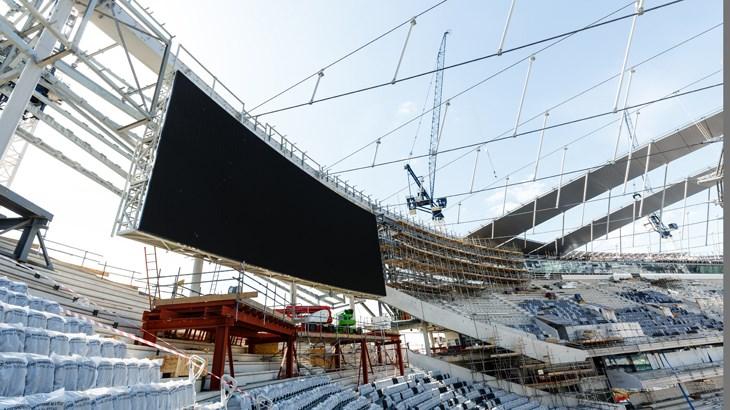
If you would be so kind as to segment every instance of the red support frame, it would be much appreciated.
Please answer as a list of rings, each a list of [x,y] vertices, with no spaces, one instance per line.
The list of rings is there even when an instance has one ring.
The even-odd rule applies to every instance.
[[[294,371],[296,329],[295,324],[289,319],[280,315],[274,315],[270,312],[266,312],[255,306],[232,296],[230,299],[176,303],[157,306],[151,311],[143,313],[142,329],[144,339],[156,342],[158,332],[173,330],[187,330],[208,331],[214,338],[214,346],[210,390],[220,389],[220,379],[224,373],[226,355],[229,356],[230,376],[235,376],[234,372],[231,337],[253,338],[257,343],[278,342],[286,342],[288,347],[285,363],[285,377],[293,377]]]
[[[396,352],[397,362],[399,370],[400,376],[404,376],[405,372],[404,367],[404,363],[402,351],[401,347],[401,343],[400,339],[395,343],[396,347]]]
[[[368,362],[367,353],[367,344],[364,339],[360,342],[361,346],[361,356],[360,360],[361,364],[361,369],[363,377],[363,384],[369,384],[369,374],[367,366],[367,360]]]
[[[342,351],[340,343],[335,343],[335,354],[334,361],[336,371],[341,369],[341,363]]]
[[[295,337],[289,337],[286,343],[285,370],[285,377],[288,378],[292,377],[294,373],[294,368],[295,346]]]
[[[228,326],[220,326],[215,329],[215,336],[214,351],[212,367],[212,376],[210,385],[211,389],[220,389],[220,379],[223,375],[224,371],[226,346],[228,343]]]

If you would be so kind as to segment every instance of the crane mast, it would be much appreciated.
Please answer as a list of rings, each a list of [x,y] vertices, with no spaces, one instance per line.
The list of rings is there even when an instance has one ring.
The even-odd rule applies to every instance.
[[[432,115],[432,123],[430,139],[429,154],[429,186],[432,199],[435,193],[436,162],[438,149],[441,135],[441,114],[442,98],[443,76],[443,70],[445,61],[446,45],[446,38],[449,33],[447,30],[443,35],[437,57],[437,63],[436,70],[434,95]]]
[[[417,197],[411,196],[407,197],[407,204],[410,211],[414,213],[418,210],[431,213],[433,220],[439,221],[445,218],[441,210],[446,207],[447,201],[445,197],[439,198],[435,198],[435,185],[437,157],[438,149],[443,128],[442,123],[441,111],[442,103],[443,71],[445,63],[446,44],[446,40],[449,30],[443,34],[437,57],[435,79],[434,99],[432,109],[432,121],[429,148],[429,171],[428,189],[427,191],[408,163],[404,166],[409,175],[415,182],[419,190]]]

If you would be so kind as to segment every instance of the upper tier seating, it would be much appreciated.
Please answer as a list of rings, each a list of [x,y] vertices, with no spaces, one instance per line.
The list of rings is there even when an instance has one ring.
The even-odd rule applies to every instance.
[[[654,337],[673,336],[692,334],[696,334],[705,331],[723,331],[723,323],[717,320],[710,318],[703,314],[692,313],[684,309],[675,307],[671,309],[675,317],[671,317],[660,314],[642,306],[620,309],[616,310],[616,315],[620,322],[638,322],[646,335]]]
[[[609,323],[599,314],[595,310],[587,309],[567,300],[533,300],[520,301],[519,306],[535,315],[549,317],[555,321],[568,325],[577,325],[598,324]]]
[[[665,294],[652,290],[627,290],[629,291],[619,293],[621,296],[641,304],[653,303],[656,304],[676,304],[682,302]]]

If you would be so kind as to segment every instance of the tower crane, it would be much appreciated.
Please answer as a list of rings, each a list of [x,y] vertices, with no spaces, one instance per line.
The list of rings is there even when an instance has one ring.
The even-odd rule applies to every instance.
[[[439,221],[444,218],[442,211],[447,205],[447,200],[445,197],[439,198],[435,198],[435,184],[437,157],[438,149],[443,129],[443,124],[441,116],[442,98],[443,76],[446,48],[446,41],[447,35],[451,32],[447,31],[443,34],[437,57],[434,96],[432,112],[432,122],[429,149],[429,171],[428,190],[426,189],[409,164],[405,164],[405,168],[410,178],[414,180],[419,189],[417,196],[408,196],[406,199],[408,208],[412,215],[418,210],[431,213],[433,220]],[[449,104],[447,100],[446,104],[447,108]]]

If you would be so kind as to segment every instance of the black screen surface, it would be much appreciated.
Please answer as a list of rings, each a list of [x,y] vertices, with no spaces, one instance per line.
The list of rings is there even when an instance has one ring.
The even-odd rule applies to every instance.
[[[175,79],[138,231],[183,244],[226,258],[250,264],[276,272],[323,284],[374,295],[384,295],[385,291],[375,215],[352,203],[327,187],[292,163],[237,121],[185,76],[178,72]]]

